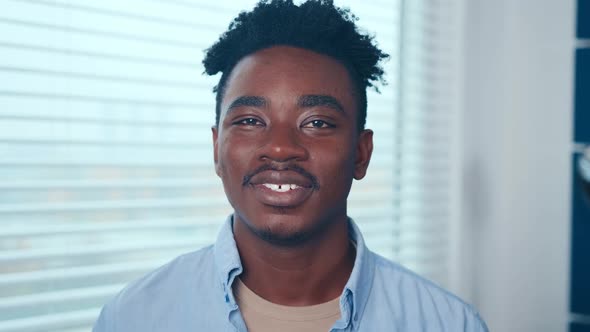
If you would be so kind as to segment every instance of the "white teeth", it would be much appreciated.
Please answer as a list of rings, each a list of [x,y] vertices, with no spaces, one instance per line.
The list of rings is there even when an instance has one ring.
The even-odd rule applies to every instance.
[[[266,187],[270,189],[275,191],[279,189],[279,185],[274,184],[270,184],[266,183],[264,184],[262,184]]]
[[[265,183],[264,186],[274,191],[279,192],[285,192],[299,188],[300,187],[294,184],[275,184]]]

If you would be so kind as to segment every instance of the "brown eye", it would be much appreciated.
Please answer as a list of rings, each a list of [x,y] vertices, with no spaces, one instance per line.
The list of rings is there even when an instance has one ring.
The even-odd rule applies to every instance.
[[[308,128],[332,128],[335,126],[323,120],[313,120],[303,125],[303,127]]]
[[[255,118],[245,118],[234,122],[235,125],[252,126],[260,126],[264,124],[259,120]]]

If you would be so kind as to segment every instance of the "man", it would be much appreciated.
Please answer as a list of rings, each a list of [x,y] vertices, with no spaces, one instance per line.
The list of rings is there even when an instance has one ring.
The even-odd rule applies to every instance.
[[[298,6],[287,0],[273,0],[260,3],[251,12],[239,14],[228,30],[208,51],[204,63],[207,74],[223,73],[216,90],[216,125],[212,128],[215,166],[234,212],[225,223],[214,245],[180,257],[130,285],[104,307],[94,331],[415,331],[487,331],[485,325],[473,308],[435,285],[368,250],[356,225],[347,216],[347,198],[353,179],[361,180],[367,171],[372,151],[372,131],[364,129],[366,114],[366,88],[382,78],[383,71],[378,63],[387,56],[376,47],[370,37],[360,34],[350,13],[334,7],[331,1],[308,1]]]

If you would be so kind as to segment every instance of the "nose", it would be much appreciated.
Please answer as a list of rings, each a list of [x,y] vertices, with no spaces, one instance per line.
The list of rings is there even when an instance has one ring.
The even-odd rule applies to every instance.
[[[292,160],[301,161],[308,159],[308,151],[305,145],[301,141],[300,134],[296,128],[289,128],[286,126],[273,126],[267,130],[264,144],[259,151],[259,159],[279,162],[292,161]]]

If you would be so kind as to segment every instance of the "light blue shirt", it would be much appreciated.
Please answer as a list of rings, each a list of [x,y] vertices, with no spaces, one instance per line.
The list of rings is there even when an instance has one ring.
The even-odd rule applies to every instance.
[[[232,283],[243,271],[232,230],[231,216],[223,226],[215,244],[195,252],[183,255],[129,285],[104,307],[94,327],[93,332],[205,331],[209,332],[248,331],[232,292]],[[467,331],[471,332],[488,331],[486,326],[474,308],[448,292],[402,267],[370,251],[366,246],[358,228],[351,219],[349,228],[351,238],[358,246],[353,270],[340,298],[341,315],[330,331],[404,331],[413,332],[426,331],[447,332]]]

